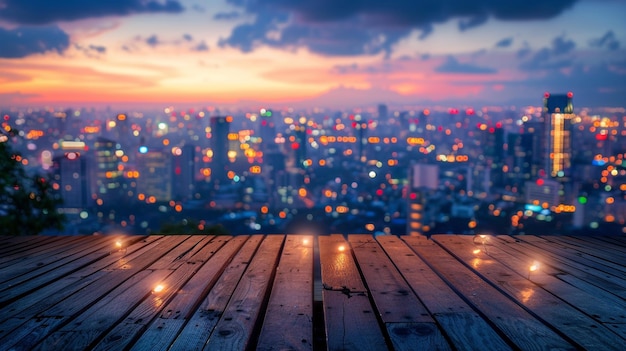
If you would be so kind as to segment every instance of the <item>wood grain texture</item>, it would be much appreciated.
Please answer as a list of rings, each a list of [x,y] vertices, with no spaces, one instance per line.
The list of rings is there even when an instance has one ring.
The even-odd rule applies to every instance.
[[[373,300],[380,317],[388,331],[389,338],[396,349],[433,350],[442,350],[449,349],[449,345],[436,325],[432,317],[401,275],[374,238],[368,235],[350,235],[349,240],[355,254],[357,262],[367,284],[367,288]]]
[[[304,236],[291,235],[286,238],[285,243],[278,266],[267,309],[256,349],[261,350],[312,350],[313,342],[313,236]]]
[[[193,276],[185,285],[163,309],[163,311],[156,320],[154,320],[133,346],[133,350],[144,350],[148,351],[167,350],[185,325],[208,292],[216,282],[219,277],[246,240],[246,236],[213,240],[217,243],[228,240]],[[115,333],[111,332],[111,336],[114,340]],[[212,247],[208,247],[203,250],[212,249]]]
[[[350,246],[341,235],[319,236],[321,274],[323,289],[322,296],[324,307],[327,343],[328,350],[378,350],[386,348],[386,344],[383,332],[383,327],[379,324],[375,314],[375,308],[371,305],[368,294],[352,255]]]
[[[325,344],[328,350],[538,350],[555,349],[626,350],[626,265],[623,259],[626,237],[492,236],[485,245],[473,245],[473,237],[450,235],[426,237],[367,236],[363,235],[307,237],[292,235],[214,236],[185,235],[171,236],[123,237],[124,248],[116,248],[114,236],[38,237],[0,237],[0,350],[311,350]],[[528,276],[527,266],[536,259],[541,268]],[[166,286],[161,293],[152,291],[157,282]],[[319,308],[311,308],[316,295],[320,300]],[[321,273],[320,281],[313,282],[318,267]],[[477,247],[485,252],[472,253]]]
[[[542,350],[554,348],[561,349],[575,349],[575,346],[569,343],[540,321],[536,319],[529,313],[482,279],[474,274],[462,263],[452,256],[431,240],[419,237],[404,237],[403,239],[441,276],[458,291],[466,297],[468,302],[478,309],[516,345],[522,350]]]
[[[485,320],[477,313],[421,259],[398,237],[388,236],[380,236],[376,238],[417,295],[441,327],[457,350],[474,350],[476,345],[483,345],[485,349],[494,350],[510,350],[511,348]]]
[[[193,314],[172,345],[170,349],[183,351],[190,350],[202,350],[223,313],[237,285],[257,250],[259,245],[263,239],[263,236],[257,235],[248,238],[241,248],[204,299],[198,308]]]
[[[268,290],[272,282],[272,277],[275,271],[280,251],[285,237],[281,235],[273,235],[265,238],[261,244],[257,253],[253,258],[238,284],[224,312],[203,350],[243,350],[253,345],[251,338],[254,332],[254,327],[269,294]]]
[[[616,348],[610,344],[615,340],[616,335],[599,323],[567,303],[566,298],[557,296],[566,296],[577,301],[577,306],[582,309],[593,309],[594,305],[602,305],[602,301],[573,287],[545,273],[540,269],[536,271],[529,277],[525,276],[528,272],[528,262],[517,260],[494,248],[489,251],[489,255],[483,255],[480,260],[485,262],[476,263],[477,257],[471,252],[475,246],[470,237],[434,235],[433,240],[440,243],[455,256],[470,265],[490,283],[497,286],[514,299],[551,325],[562,332],[571,340],[586,349],[598,349],[603,347],[607,350],[621,350],[621,347]],[[607,309],[602,309],[603,312],[617,317],[621,314],[626,314],[626,310],[617,308],[615,315]],[[553,290],[559,290],[560,294],[555,295]],[[600,313],[600,309],[594,309]]]

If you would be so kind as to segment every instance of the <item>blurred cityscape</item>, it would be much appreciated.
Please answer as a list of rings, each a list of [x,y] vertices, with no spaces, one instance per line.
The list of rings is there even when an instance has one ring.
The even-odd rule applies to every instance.
[[[195,108],[165,107],[156,111],[118,111],[114,107],[103,109],[14,109],[1,111],[3,129],[20,131],[18,136],[12,138],[13,148],[21,154],[21,163],[31,172],[50,172],[55,188],[65,201],[61,209],[68,219],[62,234],[122,233],[135,234],[158,233],[164,224],[189,225],[202,229],[219,223],[232,234],[279,233],[359,233],[409,235],[444,233],[471,234],[626,234],[626,110],[622,108],[586,108],[575,106],[572,92],[537,97],[537,107],[389,107],[383,104],[373,108],[346,111],[318,109],[304,110],[261,108],[250,110],[222,110],[212,107]],[[5,143],[9,137],[0,135]]]

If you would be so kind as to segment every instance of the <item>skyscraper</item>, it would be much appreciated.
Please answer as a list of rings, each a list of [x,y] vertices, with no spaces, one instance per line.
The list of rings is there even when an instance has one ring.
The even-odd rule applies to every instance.
[[[82,209],[87,207],[90,197],[88,183],[89,178],[87,172],[87,162],[86,157],[75,150],[64,150],[64,154],[55,158],[54,163],[55,170],[58,178],[59,189],[64,201],[63,206],[64,209]]]
[[[137,181],[137,192],[144,195],[147,198],[154,197],[155,201],[160,202],[168,201],[172,199],[172,154],[161,149],[148,148],[144,146],[140,148],[136,158],[137,166],[139,173],[139,177]]]
[[[211,146],[213,153],[211,168],[212,168],[212,178],[221,182],[225,181],[227,178],[227,167],[229,146],[228,135],[230,131],[230,122],[232,122],[232,116],[224,117],[216,116],[211,118]]]
[[[114,202],[120,200],[122,195],[122,186],[123,174],[118,168],[118,157],[116,154],[118,147],[117,143],[111,140],[103,138],[98,138],[94,145],[95,152],[96,176],[95,192],[98,198],[103,200],[105,204],[110,205]]]
[[[194,180],[195,158],[195,146],[187,144],[181,148],[177,147],[173,149],[173,194],[176,199],[184,200],[191,199],[194,194]]]
[[[547,92],[544,96],[543,116],[544,130],[544,148],[545,152],[544,156],[545,168],[546,173],[553,178],[557,178],[562,181],[566,180],[570,176],[572,151],[571,142],[571,123],[574,116],[572,100],[573,94],[570,92],[564,95],[551,95]]]
[[[417,164],[413,164],[409,170],[408,179],[409,180],[407,198],[407,234],[413,236],[425,235],[425,227],[431,220],[426,210],[426,202],[431,192],[435,191],[438,185],[439,177],[439,165]]]

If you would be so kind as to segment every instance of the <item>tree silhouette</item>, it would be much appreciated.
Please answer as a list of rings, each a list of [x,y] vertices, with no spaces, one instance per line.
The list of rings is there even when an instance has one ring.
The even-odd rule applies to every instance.
[[[23,165],[21,155],[13,150],[9,144],[14,134],[11,130],[8,134],[0,134],[0,235],[36,235],[49,228],[59,230],[63,229],[64,215],[57,212],[57,208],[62,202],[60,195],[52,188],[48,175],[34,174],[27,173]]]

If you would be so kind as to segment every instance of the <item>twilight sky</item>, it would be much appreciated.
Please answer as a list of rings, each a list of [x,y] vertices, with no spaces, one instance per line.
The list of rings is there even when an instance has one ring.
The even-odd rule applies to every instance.
[[[557,93],[574,92],[577,106],[626,106],[626,0],[217,0],[206,1],[192,0],[0,0],[0,107],[18,105],[84,106],[121,104],[192,105],[203,104],[353,107],[379,104],[504,105],[539,105],[544,91]]]

